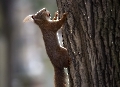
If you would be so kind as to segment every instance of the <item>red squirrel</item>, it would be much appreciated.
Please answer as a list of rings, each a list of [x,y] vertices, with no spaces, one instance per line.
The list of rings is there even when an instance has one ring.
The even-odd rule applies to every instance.
[[[58,12],[55,13],[55,17],[51,20],[50,17],[50,12],[45,8],[42,9],[35,14],[27,16],[24,20],[24,22],[28,21],[31,17],[35,23],[36,24],[40,27],[41,30],[43,35],[43,39],[45,44],[46,51],[54,68],[55,74],[54,79],[55,77],[55,87],[66,87],[65,75],[64,68],[67,68],[69,65],[69,56],[66,48],[60,46],[58,42],[57,36],[57,32],[61,27],[63,25],[67,18],[67,13],[64,13],[61,19],[58,20]]]

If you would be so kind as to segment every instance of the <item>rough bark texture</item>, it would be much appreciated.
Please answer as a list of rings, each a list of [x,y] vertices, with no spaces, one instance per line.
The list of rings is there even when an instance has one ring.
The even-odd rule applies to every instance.
[[[120,87],[120,1],[118,0],[56,0],[58,6],[58,10],[61,14],[65,12],[68,12],[68,17],[67,22],[63,28],[63,38],[65,47],[67,48],[72,61],[69,70],[70,81],[71,87]]]

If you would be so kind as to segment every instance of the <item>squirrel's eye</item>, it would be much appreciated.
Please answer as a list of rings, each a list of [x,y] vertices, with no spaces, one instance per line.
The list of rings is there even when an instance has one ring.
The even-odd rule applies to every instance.
[[[50,17],[50,14],[49,15]]]
[[[46,9],[43,10],[46,11]]]

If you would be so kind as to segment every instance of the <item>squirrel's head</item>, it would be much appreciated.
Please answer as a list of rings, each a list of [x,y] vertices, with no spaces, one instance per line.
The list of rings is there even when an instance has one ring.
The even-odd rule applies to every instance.
[[[23,20],[23,22],[27,22],[32,20],[37,24],[39,24],[48,20],[50,20],[50,12],[45,8],[42,9],[35,14],[29,15]]]
[[[50,12],[45,8],[42,9],[36,13],[37,14],[32,15],[32,17],[35,23],[36,23],[48,20],[50,19]]]

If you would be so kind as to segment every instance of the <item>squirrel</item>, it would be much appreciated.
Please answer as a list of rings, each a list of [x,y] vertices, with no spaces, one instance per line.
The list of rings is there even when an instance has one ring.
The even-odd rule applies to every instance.
[[[55,12],[55,16],[51,21],[50,12],[45,8],[42,9],[35,14],[27,16],[23,21],[26,22],[30,20],[28,19],[31,19],[32,17],[32,19],[35,23],[36,24],[38,25],[41,30],[43,35],[43,39],[45,44],[46,51],[54,68],[55,75],[54,76],[55,82],[54,80],[55,86],[56,87],[66,87],[66,83],[65,79],[66,75],[65,76],[64,68],[68,68],[70,61],[70,59],[66,48],[60,46],[58,42],[57,36],[57,32],[61,27],[63,25],[67,18],[67,14],[69,13],[64,13],[61,19],[58,19],[58,12]]]

